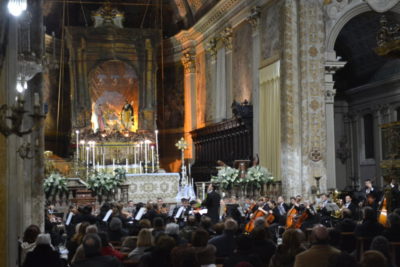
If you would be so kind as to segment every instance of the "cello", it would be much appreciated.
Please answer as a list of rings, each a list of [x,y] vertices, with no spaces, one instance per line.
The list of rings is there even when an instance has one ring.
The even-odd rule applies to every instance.
[[[293,205],[293,207],[288,211],[286,221],[286,229],[292,228],[294,224],[295,220],[295,216],[296,217],[298,213],[295,205]]]
[[[266,222],[266,226],[269,226],[275,220],[275,216],[271,213],[259,207],[258,210],[255,211],[250,220],[245,226],[245,230],[247,233],[251,233],[254,229],[254,223],[257,218],[261,217],[265,217]]]

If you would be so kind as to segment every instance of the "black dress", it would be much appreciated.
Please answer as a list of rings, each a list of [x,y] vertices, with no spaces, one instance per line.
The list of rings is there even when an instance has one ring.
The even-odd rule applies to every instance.
[[[209,193],[208,193],[206,198],[203,202],[203,205],[207,207],[208,211],[207,216],[210,217],[213,223],[218,223],[219,219],[219,215],[220,203],[221,198],[219,194],[217,192],[213,191]]]

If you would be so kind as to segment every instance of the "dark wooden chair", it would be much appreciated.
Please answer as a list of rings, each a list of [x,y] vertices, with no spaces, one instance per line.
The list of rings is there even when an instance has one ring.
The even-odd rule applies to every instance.
[[[356,240],[356,244],[357,260],[360,261],[362,256],[364,252],[368,250],[372,241],[372,238],[370,237],[357,237]]]
[[[348,253],[352,253],[356,248],[357,240],[354,234],[354,232],[341,232],[340,235],[339,248],[343,251],[344,251]]]

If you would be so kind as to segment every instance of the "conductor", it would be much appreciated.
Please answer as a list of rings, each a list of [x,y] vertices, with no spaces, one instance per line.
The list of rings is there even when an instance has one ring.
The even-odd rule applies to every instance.
[[[213,224],[218,223],[219,219],[219,215],[220,203],[221,198],[219,194],[214,190],[216,190],[216,186],[212,184],[210,184],[208,188],[208,192],[206,198],[203,202],[202,205],[207,207],[208,211],[207,216],[211,218]]]

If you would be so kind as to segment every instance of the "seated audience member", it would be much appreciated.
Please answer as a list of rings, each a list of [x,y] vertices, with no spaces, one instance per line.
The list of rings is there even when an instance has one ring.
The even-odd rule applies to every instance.
[[[216,233],[213,228],[212,226],[213,226],[211,218],[207,216],[202,216],[200,221],[200,225],[199,226],[204,229],[208,232],[210,236],[214,236]]]
[[[315,225],[312,230],[312,245],[310,248],[296,256],[294,267],[321,267],[328,266],[328,261],[331,256],[340,254],[339,250],[329,245],[329,231],[325,226],[321,225]]]
[[[20,248],[21,246],[21,255],[20,260],[23,264],[26,254],[31,251],[36,247],[36,240],[39,234],[40,234],[40,230],[38,226],[36,225],[29,225],[24,232],[23,239],[22,237]]]
[[[172,250],[171,255],[171,262],[173,267],[198,267],[203,266],[199,263],[199,259],[195,253],[195,249],[191,247],[185,247],[179,246],[181,247],[176,247]]]
[[[182,245],[188,243],[184,240],[182,240],[179,234],[179,225],[175,223],[170,223],[166,225],[165,230],[165,234],[166,234],[172,237],[175,241],[177,246]]]
[[[370,246],[370,250],[378,251],[382,253],[385,257],[387,261],[387,267],[393,267],[397,265],[393,264],[391,254],[391,248],[388,239],[383,236],[376,236],[372,241]]]
[[[163,234],[165,229],[163,228],[165,228],[164,224],[164,220],[160,217],[155,217],[153,221],[153,229],[152,233],[154,237],[156,237],[160,234]]]
[[[124,253],[128,253],[135,249],[136,247],[137,241],[137,237],[135,236],[129,236],[125,238],[121,246],[121,250],[120,251]]]
[[[127,231],[124,229],[123,228],[123,224],[120,218],[118,217],[113,217],[110,222],[109,225],[108,236],[109,234],[109,240],[112,242],[122,242],[122,239],[128,235]]]
[[[329,258],[327,267],[357,267],[358,265],[358,264],[355,258],[349,254],[345,252],[341,252],[340,254],[334,255]]]
[[[228,258],[224,263],[224,267],[231,267],[238,266],[236,265],[243,262],[250,263],[252,267],[265,266],[262,262],[258,255],[254,252],[254,244],[252,239],[247,235],[241,235],[236,239],[237,245],[237,250],[230,256]]]
[[[209,235],[207,231],[203,229],[200,228],[193,232],[191,244],[194,249],[195,252],[199,261],[200,265],[208,265],[215,264],[216,258],[216,249],[214,245],[210,244],[208,244]]]
[[[238,226],[236,222],[232,219],[227,219],[224,224],[224,231],[222,235],[216,236],[211,239],[210,239],[208,243],[213,245],[215,246],[217,250],[216,255],[218,257],[227,257],[231,256],[236,248],[235,234],[236,234]]]
[[[155,245],[151,251],[145,253],[142,257],[139,263],[139,267],[168,267],[172,266],[171,261],[171,252],[175,245],[175,240],[169,236],[164,234],[160,234],[155,240]]]
[[[271,258],[269,266],[272,267],[293,267],[296,255],[304,251],[305,250],[301,244],[304,239],[304,234],[300,230],[296,229],[287,229],[283,234],[282,240],[282,244],[278,246],[278,247],[275,253]]]
[[[152,246],[152,237],[153,239],[152,233],[150,229],[141,229],[139,233],[137,240],[136,248],[129,253],[128,256],[129,259],[138,260],[144,255],[147,250],[149,250]]]
[[[83,246],[84,245],[80,244],[72,258],[71,263],[73,263],[77,261],[82,260],[85,258],[85,255],[84,251]],[[98,233],[98,229],[96,225],[89,225],[86,229],[85,234],[92,233],[92,234],[96,234]]]
[[[380,267],[387,266],[387,261],[385,257],[381,252],[374,250],[371,250],[364,252],[360,264],[361,267]]]
[[[335,225],[335,229],[341,233],[342,232],[354,232],[356,225],[357,225],[353,218],[353,215],[350,209],[346,209],[346,208],[342,210],[343,219]]]
[[[390,215],[389,213],[387,220],[388,224],[388,228],[386,228],[383,232],[383,236],[384,236],[391,242],[400,242],[400,215],[394,214],[396,213],[391,213]]]
[[[68,262],[71,262],[78,248],[82,242],[83,238],[84,237],[86,233],[86,229],[90,224],[87,222],[83,222],[76,225],[77,230],[76,231],[76,232],[71,239],[67,242],[66,246],[69,252],[68,255]]]
[[[214,235],[219,235],[223,234],[224,228],[224,222],[219,222],[215,224],[212,226],[213,232],[214,230]]]
[[[75,262],[71,267],[88,267],[92,266],[99,267],[123,267],[119,260],[112,256],[101,256],[101,240],[97,234],[87,234],[84,238],[82,242],[85,254],[85,259]]]
[[[113,248],[109,242],[108,235],[106,232],[99,232],[98,234],[101,240],[102,246],[101,251],[101,255],[105,256],[110,255],[108,256],[113,256],[120,260],[121,261],[125,258],[126,258],[127,255],[122,253],[117,250]]]
[[[373,237],[379,235],[383,232],[384,228],[381,224],[378,223],[377,218],[376,212],[370,207],[365,207],[363,210],[363,222],[359,225],[356,226],[355,231],[355,235],[359,237]]]
[[[273,254],[275,253],[276,247],[275,245],[270,238],[269,231],[265,228],[256,228],[251,232],[250,236],[253,240],[254,244],[253,252],[255,252],[259,257],[264,265],[264,266],[268,265]]]
[[[36,241],[36,247],[32,251],[27,253],[25,260],[22,266],[25,267],[61,267],[62,264],[59,253],[52,248],[51,243],[51,238],[49,234],[39,234]]]
[[[181,237],[186,240],[186,241],[191,242],[191,238],[193,233],[197,230],[196,218],[193,216],[189,216],[185,226],[184,226],[180,232]]]

